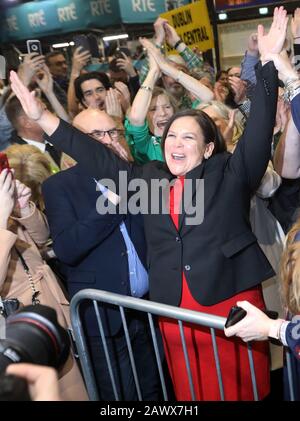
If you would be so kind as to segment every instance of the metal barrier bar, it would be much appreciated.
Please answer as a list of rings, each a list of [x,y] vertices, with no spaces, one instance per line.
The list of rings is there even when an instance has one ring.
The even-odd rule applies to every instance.
[[[121,306],[132,309],[144,312],[148,312],[159,316],[172,318],[191,323],[223,330],[226,319],[223,317],[212,315],[191,310],[183,309],[167,305],[144,300],[137,298],[111,293],[106,291],[89,289],[85,289],[77,293],[71,300],[70,307],[71,315],[74,314],[75,309],[81,300],[95,300],[110,304],[117,306]]]
[[[159,352],[156,335],[153,320],[152,314],[151,313],[147,313],[148,315],[148,319],[152,338],[155,354],[160,379],[163,393],[164,400],[168,402],[168,396],[162,366],[162,364]]]
[[[93,300],[94,307],[101,338],[104,351],[105,357],[107,364],[110,377],[112,383],[113,391],[116,401],[120,401],[118,393],[111,363],[111,361],[108,350],[107,343],[103,327],[103,324],[100,315],[98,306],[97,301]]]
[[[289,385],[290,399],[291,401],[295,401],[294,385],[292,373],[291,356],[290,351],[287,347],[286,350],[286,359],[287,367],[288,381]]]
[[[254,400],[257,401],[259,400],[258,395],[256,380],[254,365],[253,359],[252,348],[251,343],[247,342],[248,357],[250,368],[251,375],[253,390]]]
[[[73,329],[73,333],[81,363],[82,370],[86,385],[87,390],[90,400],[95,401],[99,401],[99,397],[94,374],[90,358],[88,351],[81,320],[79,316],[79,305],[70,306],[71,312],[71,319],[74,323],[72,323]]]
[[[178,321],[180,333],[192,399],[195,400],[195,394],[188,353],[186,345],[183,322],[204,326],[210,328],[221,400],[225,400],[223,383],[215,331],[215,329],[223,330],[226,318],[167,305],[98,290],[86,289],[77,293],[73,298],[70,305],[70,310],[75,339],[78,347],[78,351],[82,364],[83,373],[86,383],[89,395],[91,400],[98,400],[98,396],[95,380],[83,333],[82,324],[79,317],[79,303],[84,300],[89,300],[94,303],[100,334],[104,345],[105,337],[97,303],[99,300],[103,303],[111,304],[119,307],[121,315],[135,383],[139,400],[142,399],[137,373],[124,311],[124,307],[138,311],[148,313],[149,324],[153,342],[156,360],[163,392],[164,400],[168,399],[164,376],[153,321],[152,315],[174,319]],[[251,344],[248,343],[248,356],[253,390],[254,400],[258,401],[258,393]],[[288,367],[291,396],[292,400],[294,399],[294,392],[292,386],[291,368],[289,363]],[[113,371],[111,366],[109,370],[111,376],[115,397],[118,398],[117,393],[117,388],[113,376]],[[109,361],[108,349],[106,348],[105,354],[107,362]]]
[[[132,348],[129,335],[127,323],[125,316],[124,309],[121,305],[120,307],[121,317],[125,335],[127,347],[129,354],[130,361],[134,379],[137,392],[139,401],[143,400],[142,399],[141,391],[139,383],[137,374],[136,367],[132,350]]]
[[[223,401],[225,400],[224,393],[223,383],[221,371],[220,363],[219,359],[217,342],[216,340],[215,329],[211,328],[210,328],[213,346],[215,362],[216,366],[218,381],[220,392],[221,400]]]
[[[188,376],[189,383],[192,400],[195,401],[195,393],[190,366],[189,358],[187,349],[186,345],[185,336],[183,328],[182,322],[183,321],[179,320],[178,321],[180,332],[181,341],[183,349],[185,361],[186,368]]]

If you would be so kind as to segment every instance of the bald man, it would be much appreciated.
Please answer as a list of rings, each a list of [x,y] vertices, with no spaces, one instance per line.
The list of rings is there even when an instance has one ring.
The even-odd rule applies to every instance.
[[[103,214],[97,213],[96,202],[100,196],[110,199],[107,189],[83,170],[78,164],[74,167],[50,177],[43,185],[43,191],[47,215],[53,240],[53,247],[57,257],[67,266],[67,287],[71,298],[79,291],[85,288],[94,288],[125,295],[146,298],[148,293],[148,274],[146,270],[146,246],[142,216],[136,215]],[[102,306],[100,312],[104,327],[120,400],[137,400],[134,383],[119,311],[114,308]],[[130,336],[144,400],[158,400],[159,383],[152,343],[144,317],[131,310],[127,315]],[[82,112],[74,119],[73,124],[80,130],[91,135],[95,140],[104,144],[124,159],[129,159],[128,151],[120,141],[122,134],[113,121],[104,111],[87,109]],[[98,385],[100,399],[105,401],[114,400],[114,396],[101,343],[99,331],[92,304],[86,304],[83,310],[82,316],[95,375]],[[111,200],[113,206],[118,204],[118,200]]]
[[[73,121],[73,125],[81,131],[88,134],[96,140],[104,144],[122,158],[128,161],[133,161],[129,148],[124,136],[124,131],[123,127],[104,111],[88,108],[77,115]]]

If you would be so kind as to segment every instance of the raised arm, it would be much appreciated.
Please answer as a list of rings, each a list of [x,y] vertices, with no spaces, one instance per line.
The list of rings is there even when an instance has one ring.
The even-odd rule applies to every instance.
[[[130,110],[128,117],[130,124],[134,126],[143,126],[145,122],[147,113],[148,112],[152,97],[152,92],[158,79],[160,76],[160,71],[159,67],[153,57],[150,54],[149,59],[149,70],[147,76],[135,97]]]
[[[142,44],[147,50],[148,54],[152,56],[158,65],[162,73],[173,78],[178,82],[188,91],[192,93],[195,97],[204,102],[208,102],[212,100],[214,96],[213,92],[199,81],[191,76],[179,70],[168,62],[156,47],[147,39],[144,38],[140,40]]]
[[[15,72],[11,72],[11,87],[21,103],[24,111],[28,117],[36,121],[49,137],[49,141],[58,149],[61,150],[70,156],[83,166],[86,170],[90,174],[98,179],[103,177],[113,179],[118,185],[119,177],[119,171],[124,171],[128,173],[128,178],[138,176],[142,173],[140,167],[135,166],[119,158],[105,146],[63,121],[53,114],[43,108],[42,104],[35,98],[34,92],[29,91],[20,80]]]
[[[284,83],[291,100],[291,105],[292,115],[276,149],[276,151],[274,159],[276,171],[284,178],[293,179],[300,177],[300,137],[299,128],[296,127],[297,118],[300,123],[300,81],[297,72],[291,64],[286,52],[281,53],[283,54],[273,56],[274,64],[280,73],[280,77]]]
[[[295,125],[292,116],[289,121],[286,129],[282,135],[276,149],[274,159],[274,163],[276,171],[284,178],[291,179],[295,179],[300,178],[300,135]]]
[[[43,92],[46,96],[52,107],[57,116],[65,121],[70,121],[70,120],[69,116],[64,108],[59,101],[54,92],[53,87],[53,79],[49,69],[48,66],[44,65],[41,71],[42,75],[41,79],[37,78],[36,81],[39,86]]]
[[[257,66],[257,83],[252,103],[250,116],[244,133],[242,138],[238,143],[237,147],[230,162],[231,168],[237,175],[241,181],[247,185],[251,192],[255,191],[258,187],[267,167],[271,154],[271,146],[276,114],[278,90],[278,75],[273,63],[269,62],[275,55],[279,55],[283,47],[285,40],[288,22],[287,13],[282,6],[279,9],[275,7],[273,22],[270,30],[268,34],[264,34],[264,28],[260,25],[258,28],[258,42],[262,63]]]

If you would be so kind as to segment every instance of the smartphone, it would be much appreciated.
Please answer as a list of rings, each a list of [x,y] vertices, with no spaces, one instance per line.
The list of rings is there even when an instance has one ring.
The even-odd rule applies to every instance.
[[[90,52],[90,46],[89,39],[84,35],[77,35],[73,37],[73,38],[75,49],[79,47],[81,47],[81,51],[80,52],[86,51]]]
[[[242,308],[237,306],[233,306],[230,310],[225,324],[225,328],[231,327],[240,321],[246,316],[247,312],[243,309]]]
[[[130,57],[130,52],[128,48],[124,47],[120,47],[118,48],[117,48],[114,54],[115,58],[120,59],[118,58],[124,59],[124,57],[122,53],[124,53],[126,56]]]
[[[97,38],[94,35],[90,34],[86,36],[87,37],[89,45],[89,49],[92,58],[96,58],[99,59],[100,55]]]
[[[27,46],[27,50],[28,54],[35,53],[39,54],[37,55],[42,55],[42,49],[41,42],[38,40],[27,40],[26,42]]]
[[[0,173],[5,169],[11,170],[10,169],[10,168],[7,156],[5,153],[1,152],[0,153]]]
[[[225,324],[225,328],[231,327],[240,321],[246,316],[247,312],[243,309],[242,308],[237,306],[233,306],[230,311]],[[271,319],[276,320],[279,316],[278,312],[265,309],[267,310],[261,310]]]

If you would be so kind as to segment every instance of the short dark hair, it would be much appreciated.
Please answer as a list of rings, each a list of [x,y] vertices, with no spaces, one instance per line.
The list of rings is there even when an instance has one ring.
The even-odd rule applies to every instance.
[[[57,51],[53,51],[51,52],[47,54],[46,53],[45,60],[46,63],[48,67],[50,63],[50,59],[59,55],[61,55],[65,57],[63,53],[64,52]]]
[[[17,129],[19,128],[19,118],[21,115],[25,115],[21,104],[19,100],[16,96],[14,96],[8,100],[5,107],[5,111],[8,119],[11,123],[14,128]]]
[[[179,118],[184,117],[193,117],[203,132],[204,140],[206,144],[213,142],[214,144],[214,149],[212,155],[219,153],[225,152],[227,150],[225,141],[220,131],[212,119],[204,112],[200,110],[189,109],[187,110],[179,111],[172,116],[165,127],[161,143],[163,151],[166,137],[172,123]]]
[[[81,86],[82,84],[83,83],[89,80],[95,79],[99,81],[104,87],[107,90],[111,88],[112,86],[108,76],[103,72],[88,72],[76,78],[74,82],[75,94],[77,98],[83,106],[84,104],[83,99],[83,94]]]

